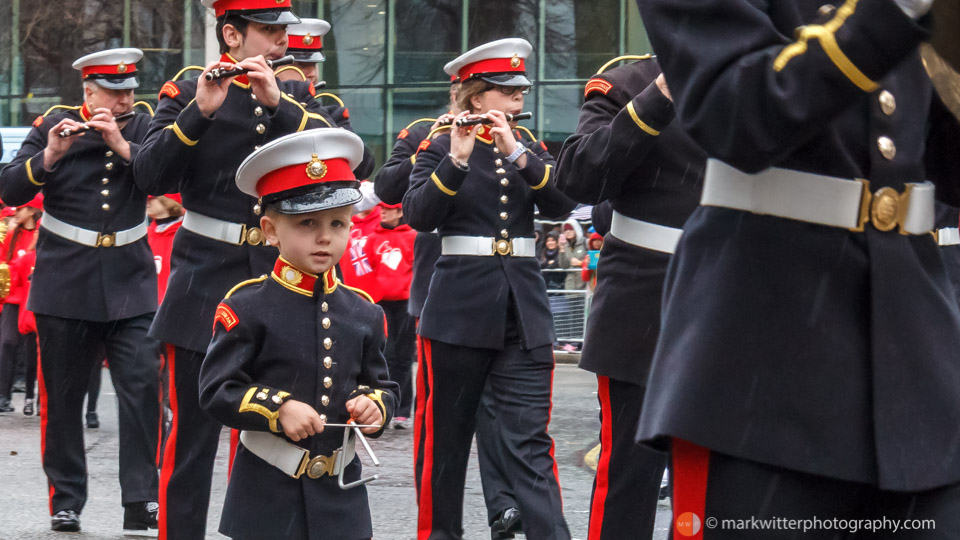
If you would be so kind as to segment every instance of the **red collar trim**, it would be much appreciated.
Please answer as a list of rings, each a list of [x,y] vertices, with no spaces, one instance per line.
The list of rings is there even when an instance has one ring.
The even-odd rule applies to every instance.
[[[272,278],[282,286],[300,294],[311,297],[313,296],[315,286],[318,279],[323,279],[324,287],[324,293],[328,294],[334,291],[339,283],[336,277],[335,272],[332,268],[324,273],[322,278],[314,274],[297,269],[294,265],[287,261],[281,256],[276,261],[272,274]]]
[[[244,74],[236,77],[233,79],[233,83],[245,89],[250,87],[250,82],[248,76]],[[227,63],[236,64],[240,61],[233,57],[229,53],[225,53],[221,56],[220,61]]]
[[[79,111],[81,117],[84,122],[89,121],[93,115],[91,111],[90,111],[86,102],[85,101]]]

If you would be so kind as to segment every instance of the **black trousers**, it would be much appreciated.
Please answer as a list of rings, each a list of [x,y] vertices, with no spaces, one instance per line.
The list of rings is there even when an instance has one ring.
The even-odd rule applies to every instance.
[[[97,411],[97,406],[101,388],[103,367],[102,362],[97,362],[94,366],[90,373],[87,391],[87,404],[86,409],[88,413]]]
[[[667,454],[635,441],[645,387],[604,376],[598,376],[598,400],[600,404],[601,436],[601,451],[592,492],[588,540],[649,539],[653,537],[659,489],[667,460]]]
[[[554,442],[547,432],[551,408],[554,361],[551,348],[547,346],[525,351],[518,343],[509,343],[500,351],[459,346],[421,338],[424,349],[425,384],[428,388],[421,427],[425,436],[418,453],[419,500],[418,537],[433,540],[460,540],[463,536],[462,517],[465,476],[481,398],[486,387],[494,395],[493,410],[502,438],[503,464],[523,518],[524,533],[529,540],[551,539],[569,540],[570,534],[562,514],[562,504],[554,456]]]
[[[93,366],[101,364],[105,348],[118,401],[119,421],[119,475],[122,504],[157,501],[158,480],[156,461],[159,422],[158,379],[158,361],[153,340],[146,336],[153,317],[153,313],[127,319],[105,322],[93,322],[36,314],[40,354],[41,441],[43,466],[50,485],[51,514],[68,509],[81,512],[87,498],[87,479],[83,436],[82,405]]]
[[[35,359],[32,367],[33,379],[30,375],[31,368],[28,358],[22,355],[26,336],[21,335],[18,330],[19,304],[6,304],[0,312],[0,397],[10,398],[16,368],[21,359],[25,360],[25,374],[26,398],[33,398],[33,387],[35,375]],[[36,349],[34,345],[34,359]]]
[[[205,536],[213,469],[222,426],[199,407],[199,374],[205,354],[167,344],[166,360],[169,383],[169,400],[173,418],[164,448],[163,458],[161,464],[159,534],[160,540],[203,540]]]
[[[415,318],[407,312],[407,299],[398,301],[382,301],[378,304],[384,311],[386,317],[388,333],[385,350],[385,355],[391,380],[397,382],[400,387],[399,404],[395,412],[394,417],[410,417],[413,403],[412,365],[416,354],[416,331]]]
[[[497,399],[490,388],[489,379],[482,395],[477,417],[476,438],[478,459],[481,482],[489,524],[493,524],[503,511],[509,508],[519,508],[505,465],[504,444],[500,426],[497,421],[495,405]]]
[[[673,504],[672,538],[691,538],[703,540],[784,539],[840,540],[879,539],[943,540],[955,538],[960,530],[960,484],[918,493],[883,491],[873,486],[802,473],[720,454],[675,438],[671,448]]]

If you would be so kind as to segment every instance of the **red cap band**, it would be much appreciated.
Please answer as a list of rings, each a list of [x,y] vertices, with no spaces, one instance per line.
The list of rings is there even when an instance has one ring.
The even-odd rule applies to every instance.
[[[288,48],[295,49],[309,49],[322,50],[322,40],[320,36],[310,36],[310,43],[308,44],[304,41],[307,36],[289,35],[288,38],[289,41]]]
[[[483,60],[469,64],[460,69],[458,73],[461,81],[465,81],[474,75],[489,73],[525,72],[525,61],[517,56],[510,58],[496,58]]]
[[[288,190],[310,185],[338,181],[355,181],[356,178],[346,159],[336,159],[321,160],[323,167],[321,175],[310,176],[307,171],[311,163],[301,163],[280,168],[262,177],[257,184],[257,192],[262,197]]]
[[[257,10],[287,8],[292,8],[292,0],[220,0],[214,4],[215,13],[217,17],[224,15],[226,11],[239,10]]]
[[[81,72],[84,79],[91,75],[96,74],[121,75],[131,75],[137,71],[136,63],[127,64],[121,63],[122,64],[106,65],[99,65],[83,67]]]

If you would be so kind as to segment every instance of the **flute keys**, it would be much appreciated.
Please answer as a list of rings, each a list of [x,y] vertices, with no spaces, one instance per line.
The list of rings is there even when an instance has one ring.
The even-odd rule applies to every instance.
[[[261,135],[265,133],[266,129],[265,125],[261,123],[256,126],[256,130],[258,134],[262,134]]]

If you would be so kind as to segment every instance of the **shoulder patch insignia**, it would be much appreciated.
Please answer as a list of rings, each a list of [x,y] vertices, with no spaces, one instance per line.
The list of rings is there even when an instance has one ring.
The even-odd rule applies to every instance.
[[[409,131],[405,128],[400,131],[400,132],[397,137],[397,139],[404,139],[409,135]]]
[[[601,79],[591,79],[586,85],[584,95],[585,97],[589,96],[592,92],[599,92],[606,95],[612,87],[611,83],[605,80]]]
[[[38,116],[34,121],[32,125],[35,127],[39,127],[43,122],[44,117],[42,116]]]
[[[417,152],[424,150],[425,150],[430,146],[432,141],[428,139],[424,139],[420,144],[418,148]]]
[[[225,304],[222,303],[217,306],[214,324],[214,330],[217,322],[221,323],[228,332],[239,323],[239,319],[231,308]]]
[[[179,88],[172,82],[166,82],[162,87],[159,93],[158,99],[161,99],[165,96],[172,98],[176,98],[180,93]]]
[[[540,141],[540,144],[542,148],[544,151],[548,151],[547,145],[542,141]]]
[[[344,108],[342,115],[344,119],[349,119],[350,117],[349,109],[348,108]]]

